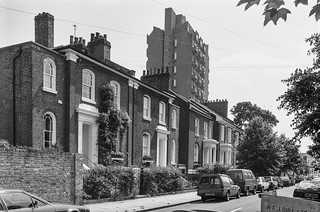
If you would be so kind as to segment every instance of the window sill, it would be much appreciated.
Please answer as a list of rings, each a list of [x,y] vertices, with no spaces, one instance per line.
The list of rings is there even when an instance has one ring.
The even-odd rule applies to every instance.
[[[93,100],[83,97],[82,96],[81,100],[88,103],[95,104],[97,103]]]
[[[151,118],[149,117],[143,116],[143,119],[147,121],[151,121]]]
[[[43,86],[43,91],[49,92],[50,93],[57,94],[57,91],[55,90],[44,87]]]

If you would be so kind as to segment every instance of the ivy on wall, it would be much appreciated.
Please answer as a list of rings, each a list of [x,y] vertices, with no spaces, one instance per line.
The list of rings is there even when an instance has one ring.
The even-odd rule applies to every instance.
[[[131,121],[129,115],[125,112],[122,111],[117,108],[114,102],[114,91],[112,86],[109,83],[102,86],[100,91],[101,99],[101,103],[99,107],[100,116],[97,121],[99,126],[98,131],[98,137],[99,163],[106,166],[111,164],[111,153],[115,152],[117,143],[121,141],[124,137],[127,131],[127,129]],[[119,131],[119,139],[117,136]]]

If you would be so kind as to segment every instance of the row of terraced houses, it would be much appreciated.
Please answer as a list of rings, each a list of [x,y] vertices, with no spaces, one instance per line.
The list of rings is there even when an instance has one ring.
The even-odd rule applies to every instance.
[[[144,154],[152,157],[156,166],[175,166],[185,173],[192,173],[198,166],[219,164],[227,166],[235,166],[236,154],[236,147],[243,131],[228,118],[228,100],[208,100],[209,70],[209,61],[208,46],[186,20],[185,16],[176,14],[170,7],[165,12],[165,30],[155,27],[146,40],[148,45],[146,69],[140,79],[135,77],[135,72],[111,61],[111,45],[106,36],[99,33],[92,33],[88,43],[81,37],[70,36],[70,43],[64,46],[54,47],[54,17],[47,13],[40,13],[35,18],[35,40],[0,48],[0,91],[1,95],[0,106],[0,139],[4,139],[15,145],[43,148],[59,145],[67,152],[82,153],[87,167],[92,168],[98,161],[97,135],[101,86],[108,83],[113,87],[116,107],[130,115],[131,123],[124,137],[117,142],[116,151],[126,153],[127,165],[140,167]]]

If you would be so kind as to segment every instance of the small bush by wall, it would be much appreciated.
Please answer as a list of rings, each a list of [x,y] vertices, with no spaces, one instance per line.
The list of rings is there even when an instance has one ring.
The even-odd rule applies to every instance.
[[[87,199],[98,199],[105,198],[120,199],[126,197],[134,197],[139,193],[138,184],[138,178],[136,172],[132,168],[117,166],[111,166],[103,167],[105,166],[100,166],[94,169],[89,170],[84,178],[84,190]]]
[[[183,184],[182,175],[180,171],[176,169],[168,167],[153,167],[149,169],[144,169],[141,173],[141,194],[145,194],[150,195],[152,196],[162,194],[160,193],[174,192],[183,190]]]

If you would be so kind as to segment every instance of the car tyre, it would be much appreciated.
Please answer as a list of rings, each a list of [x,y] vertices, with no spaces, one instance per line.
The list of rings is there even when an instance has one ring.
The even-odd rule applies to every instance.
[[[262,194],[264,192],[264,188],[262,186],[261,191]]]
[[[229,191],[228,191],[225,196],[224,199],[225,201],[229,201],[230,199],[230,195]]]
[[[246,188],[244,193],[246,197],[247,196],[249,195],[249,188]]]
[[[236,197],[237,198],[239,199],[241,195],[240,196],[240,191],[238,190]]]
[[[206,202],[206,198],[207,199],[205,196],[201,196],[201,200],[202,202]]]
[[[256,193],[256,188],[254,188],[252,192],[254,196]]]

